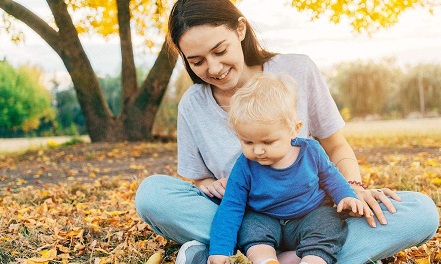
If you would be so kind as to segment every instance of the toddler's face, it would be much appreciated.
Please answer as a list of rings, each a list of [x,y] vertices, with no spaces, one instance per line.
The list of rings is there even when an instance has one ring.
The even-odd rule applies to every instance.
[[[241,123],[237,124],[235,128],[238,137],[241,143],[243,154],[249,159],[257,162],[262,165],[268,165],[277,168],[282,168],[290,166],[293,163],[289,159],[291,151],[294,151],[290,141],[298,135],[294,128],[290,129],[280,121],[275,121],[273,122],[263,122]]]

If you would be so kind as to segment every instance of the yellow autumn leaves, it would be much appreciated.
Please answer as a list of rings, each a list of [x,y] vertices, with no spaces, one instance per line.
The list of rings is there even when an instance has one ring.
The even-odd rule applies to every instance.
[[[417,0],[395,1],[356,0],[358,1],[336,0],[313,1],[305,0],[296,0],[292,2],[292,6],[296,8],[300,11],[308,11],[312,12],[312,18],[316,19],[325,14],[329,14],[329,20],[334,23],[337,24],[343,20],[347,20],[354,30],[358,32],[366,32],[371,33],[376,31],[381,28],[387,28],[397,23],[400,15],[405,11],[411,8],[420,7],[426,8],[430,13],[435,5],[435,1]]]
[[[31,186],[21,188],[18,192],[7,192],[2,194],[0,201],[1,220],[0,225],[0,247],[4,251],[0,253],[21,263],[47,263],[54,261],[65,263],[82,263],[91,261],[95,263],[136,263],[145,261],[153,253],[161,252],[168,241],[152,233],[148,225],[143,222],[135,213],[133,197],[137,187],[137,181],[128,181],[116,178],[115,179],[105,178],[90,184],[80,183],[54,185],[50,184],[44,186],[44,190],[37,189]],[[101,181],[118,181],[113,184],[102,185]]]
[[[406,154],[395,153],[382,157],[381,158],[385,165],[379,166],[374,166],[371,164],[366,162],[362,157],[359,161],[362,175],[365,182],[379,186],[383,186],[395,189],[400,189],[415,190],[423,192],[434,198],[436,202],[441,202],[441,199],[437,198],[436,199],[438,190],[441,186],[441,153],[437,154],[436,152],[441,152],[434,149],[434,153],[429,153],[425,152]],[[400,181],[395,180],[399,177]]]
[[[57,250],[54,248],[50,249],[47,249],[40,252],[41,256],[39,257],[27,259],[26,264],[48,264],[50,260],[51,261],[54,260],[57,255]],[[63,260],[62,263],[64,262]]]
[[[78,33],[82,34],[87,33],[97,33],[106,38],[110,36],[119,34],[118,15],[117,5],[115,0],[70,0],[68,2],[71,12],[75,13],[75,25]],[[132,27],[136,35],[143,39],[143,45],[149,48],[154,47],[156,37],[166,32],[166,21],[170,6],[169,2],[165,1],[136,0],[129,3],[130,7],[132,23]]]
[[[155,172],[176,175],[175,144],[143,143],[132,144],[126,143],[114,144],[89,144],[57,149],[43,150],[17,157],[11,156],[0,156],[0,182],[4,187],[0,188],[0,263],[146,263],[153,264],[174,262],[179,245],[155,234],[146,223],[142,221],[136,213],[134,206],[134,198],[139,182],[148,175]],[[366,141],[350,136],[349,139],[356,152],[364,182],[375,188],[380,186],[395,189],[420,191],[429,195],[441,208],[441,202],[439,194],[441,174],[441,145],[425,139],[420,139],[421,145],[407,145],[407,138],[395,137],[396,146],[376,145],[377,142],[391,142],[385,137],[377,136],[379,141]],[[397,264],[412,263],[441,263],[441,231],[434,238],[422,246],[409,249],[394,255]],[[54,184],[39,183],[29,186],[32,180],[42,180],[49,172],[53,174],[50,178],[57,177]],[[40,176],[18,184],[11,176],[27,174]],[[125,169],[128,174],[122,174],[121,169]],[[88,177],[80,177],[79,172]],[[29,164],[35,164],[31,170]],[[92,172],[95,176],[89,177]]]

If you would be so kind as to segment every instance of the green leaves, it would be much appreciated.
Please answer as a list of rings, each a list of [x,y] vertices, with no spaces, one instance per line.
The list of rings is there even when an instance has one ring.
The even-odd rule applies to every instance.
[[[51,103],[49,93],[39,82],[41,74],[37,69],[26,67],[22,67],[18,69],[14,69],[7,61],[0,61],[0,125],[8,129],[21,129],[25,132],[29,132],[38,128],[40,124],[40,119],[46,119],[46,121],[53,120],[55,116],[50,104]]]

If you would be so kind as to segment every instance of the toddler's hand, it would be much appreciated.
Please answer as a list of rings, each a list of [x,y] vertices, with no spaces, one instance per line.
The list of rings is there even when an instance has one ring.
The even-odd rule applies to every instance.
[[[374,215],[373,214],[367,203],[351,197],[346,197],[341,200],[337,206],[337,212],[341,212],[344,210],[349,210],[351,211],[353,216],[360,217],[364,215],[365,217],[370,218]]]

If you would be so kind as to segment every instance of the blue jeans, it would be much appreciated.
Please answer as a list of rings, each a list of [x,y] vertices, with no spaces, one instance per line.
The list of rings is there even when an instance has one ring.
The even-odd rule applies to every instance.
[[[249,248],[255,245],[267,245],[277,249],[295,251],[297,256],[301,258],[308,255],[321,257],[327,263],[336,263],[336,255],[341,249],[345,241],[347,234],[347,226],[346,222],[342,220],[334,207],[330,203],[329,199],[313,210],[300,218],[285,220],[278,219],[250,210],[246,211],[239,231],[238,240],[238,248],[243,252],[248,252]]]
[[[362,264],[389,257],[404,249],[424,243],[432,237],[437,232],[439,221],[438,211],[432,199],[420,193],[402,191],[397,194],[402,198],[401,202],[392,201],[397,210],[395,214],[390,214],[383,205],[382,208],[388,221],[388,225],[381,225],[377,220],[377,227],[373,228],[368,225],[364,218],[351,218],[346,219],[348,226],[348,233],[346,242],[337,257],[339,264]],[[213,218],[218,206],[218,201],[210,199],[195,186],[190,183],[171,176],[161,175],[152,175],[143,180],[136,193],[135,202],[137,213],[156,233],[182,244],[193,239],[208,245],[211,226]]]

